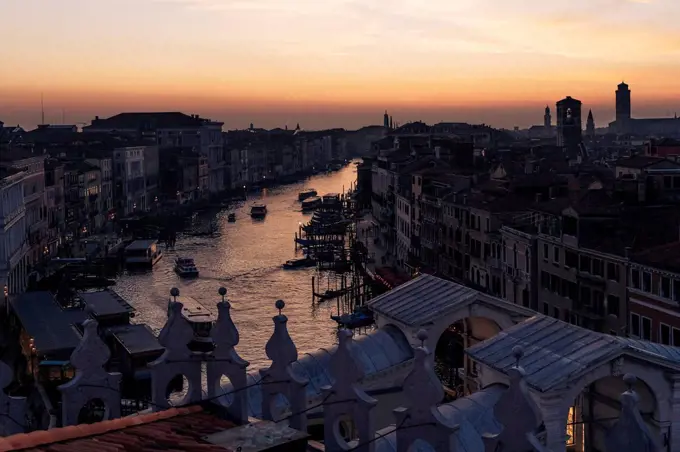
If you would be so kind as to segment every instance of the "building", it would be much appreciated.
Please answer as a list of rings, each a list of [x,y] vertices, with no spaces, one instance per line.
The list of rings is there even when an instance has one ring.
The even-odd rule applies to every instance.
[[[46,245],[48,249],[48,255],[53,256],[57,254],[65,229],[64,165],[63,161],[52,158],[45,160],[45,203],[47,211],[48,221],[48,242]]]
[[[678,347],[680,342],[680,242],[676,242],[641,251],[630,256],[629,290],[629,335],[632,337]]]
[[[130,215],[137,211],[143,212],[148,208],[146,186],[146,174],[144,162],[145,150],[146,146],[138,146],[134,147],[125,147],[115,149],[113,153],[113,170],[114,184],[113,186],[115,215],[121,217]]]
[[[646,156],[635,156],[628,158],[620,159],[615,162],[615,171],[617,182],[617,188],[622,192],[628,194],[631,200],[639,202],[672,201],[680,200],[680,163],[666,158]]]
[[[119,134],[148,139],[157,145],[161,154],[165,148],[184,147],[193,147],[207,158],[209,167],[209,192],[214,194],[225,190],[224,181],[228,178],[225,174],[226,162],[222,132],[222,127],[224,123],[202,118],[198,115],[188,115],[178,112],[156,112],[152,113],[122,113],[106,119],[95,117],[90,126],[83,127],[83,133],[102,132],[114,132]],[[153,184],[153,158],[148,177]],[[144,154],[151,154],[150,150]]]
[[[577,149],[582,141],[582,134],[581,101],[575,99],[570,96],[557,102],[557,145],[569,151]]]
[[[67,240],[75,240],[93,234],[102,228],[105,217],[101,207],[101,169],[85,161],[67,161],[64,166],[64,185],[66,216]]]
[[[676,116],[669,118],[648,118],[640,119],[632,117],[631,100],[631,91],[626,83],[623,82],[617,86],[615,102],[616,108],[616,120],[609,124],[609,132],[621,135],[625,134],[646,137],[655,137],[659,138],[668,137],[680,137],[680,118]]]
[[[85,162],[95,167],[98,167],[100,171],[100,176],[101,190],[99,195],[100,201],[102,227],[115,218],[114,185],[114,174],[112,152],[86,158]]]
[[[615,93],[615,101],[616,121],[621,123],[625,123],[631,119],[631,92],[628,85],[624,82],[619,84]]]
[[[589,111],[586,124],[586,135],[589,140],[594,140],[595,136],[595,124],[592,112],[592,110],[589,110]]]
[[[206,157],[191,148],[182,148],[178,147],[165,149],[161,156],[161,165],[163,169],[161,176],[163,191],[163,197],[168,200],[175,200],[180,204],[204,198],[209,192],[209,169]]]
[[[648,156],[669,158],[677,161],[680,156],[680,140],[668,138],[661,139],[651,139],[644,144],[644,154]]]
[[[22,293],[27,284],[27,278],[29,266],[28,254],[30,249],[26,237],[26,211],[24,201],[24,180],[26,172],[0,167],[0,284],[4,292],[11,294]]]

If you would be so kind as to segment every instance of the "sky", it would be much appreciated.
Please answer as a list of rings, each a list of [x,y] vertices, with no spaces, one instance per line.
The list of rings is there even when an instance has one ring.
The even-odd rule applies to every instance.
[[[585,110],[592,109],[598,126],[605,126],[614,117],[614,89],[623,79],[632,87],[633,117],[664,117],[680,111],[680,35],[680,0],[669,0],[391,0],[2,0],[0,7],[0,121],[32,127],[41,122],[41,93],[44,100],[45,123],[89,123],[95,115],[106,117],[122,111],[182,111],[225,122],[225,129],[244,128],[250,123],[266,128],[300,125],[306,129],[333,127],[355,128],[370,124],[380,124],[386,108],[397,121],[463,121],[509,127],[542,124],[543,108],[568,95],[580,99]]]

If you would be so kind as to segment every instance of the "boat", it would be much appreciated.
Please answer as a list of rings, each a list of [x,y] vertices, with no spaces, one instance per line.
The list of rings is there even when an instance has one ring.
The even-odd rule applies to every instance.
[[[235,222],[236,220],[236,218],[235,213],[230,213],[228,216],[228,222]]]
[[[346,289],[328,290],[327,290],[323,293],[314,293],[315,296],[318,300],[320,302],[328,300],[339,297],[347,293],[349,290],[347,287]]]
[[[306,199],[301,203],[303,211],[307,211],[314,210],[322,205],[322,199],[319,197],[314,196]]]
[[[311,267],[316,265],[316,261],[310,257],[306,257],[302,258],[287,260],[283,265],[283,269],[293,269]]]
[[[181,277],[199,277],[199,272],[197,268],[193,259],[184,257],[179,257],[175,259],[174,271]]]
[[[177,302],[182,304],[182,315],[188,321],[194,332],[194,336],[192,340],[189,344],[189,349],[193,351],[204,352],[208,352],[214,350],[214,345],[211,335],[211,331],[214,324],[215,318],[212,312],[207,308],[191,297],[177,296],[170,299],[168,305],[168,310],[169,314],[173,303]]]
[[[267,212],[267,208],[265,204],[257,203],[256,203],[251,206],[251,210],[250,214],[252,218],[263,218],[266,216]]]
[[[156,240],[135,240],[125,248],[124,255],[124,261],[127,266],[140,266],[153,267],[163,256],[162,250],[159,248]]]
[[[308,198],[317,196],[317,194],[318,194],[316,190],[312,188],[303,191],[299,193],[298,198],[299,201],[302,201]]]
[[[359,307],[354,312],[330,317],[334,320],[341,326],[351,329],[363,327],[372,325],[374,322],[373,312],[363,307]]]

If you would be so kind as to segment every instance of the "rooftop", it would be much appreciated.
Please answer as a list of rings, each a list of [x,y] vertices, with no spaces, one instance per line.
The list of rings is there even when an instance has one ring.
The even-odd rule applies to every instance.
[[[66,357],[81,342],[81,335],[75,327],[76,324],[82,324],[89,316],[87,312],[81,309],[62,309],[50,292],[27,292],[16,298],[10,298],[12,308],[29,336],[33,337],[37,350],[42,354],[64,352]]]
[[[82,129],[88,131],[101,129],[150,130],[168,128],[196,128],[211,122],[207,119],[202,118],[197,115],[189,115],[179,112],[136,112],[132,113],[121,113],[112,117],[99,119],[98,117],[93,120],[91,126],[87,126]]]
[[[26,434],[18,434],[0,439],[0,450],[4,451],[24,449],[49,452],[72,451],[84,452],[172,450],[211,452],[223,452],[228,449],[223,446],[210,443],[205,437],[235,428],[235,424],[208,412],[200,406],[180,407],[154,413],[131,416],[102,422],[38,431]]]
[[[661,157],[645,156],[639,155],[631,157],[618,160],[615,165],[618,167],[621,167],[635,169],[642,169],[647,168],[654,165],[660,164],[664,164],[664,166],[675,168],[680,168],[680,164],[674,162],[665,158]]]
[[[145,324],[128,324],[106,328],[108,333],[112,335],[119,344],[131,355],[137,355],[151,353],[162,353],[165,349],[159,344],[158,340],[149,326]]]
[[[639,358],[655,361],[675,369],[680,369],[680,348],[609,335],[589,330],[543,315],[536,315],[484,341],[469,348],[464,351],[474,360],[503,373],[507,373],[511,367],[515,365],[516,359],[512,352],[513,346],[522,346],[525,354],[521,364],[526,373],[526,381],[532,387],[542,392],[568,386],[571,381],[596,367],[606,363],[625,353],[631,354]]]
[[[652,247],[634,254],[631,257],[631,261],[641,264],[650,266],[659,269],[677,273],[680,273],[680,242],[674,242],[668,244]]]
[[[465,286],[430,275],[422,275],[417,278],[399,286],[392,290],[369,301],[368,306],[375,312],[400,322],[408,326],[421,326],[441,316],[443,312],[458,309],[475,299],[479,295],[477,291]]]
[[[85,292],[79,293],[79,297],[85,302],[88,307],[92,309],[93,314],[98,317],[113,315],[119,315],[134,312],[134,308],[129,304],[122,297],[112,290],[102,290],[104,291],[90,292]]]

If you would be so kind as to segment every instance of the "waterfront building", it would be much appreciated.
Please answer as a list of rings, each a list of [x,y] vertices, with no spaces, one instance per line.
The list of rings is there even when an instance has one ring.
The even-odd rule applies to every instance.
[[[161,185],[164,191],[162,196],[167,200],[172,200],[180,204],[201,199],[208,194],[209,174],[207,159],[199,153],[190,148],[179,147],[165,149],[161,156],[161,166],[164,170],[161,174]]]
[[[121,113],[109,118],[103,118],[95,117],[90,126],[83,127],[83,133],[102,132],[114,132],[118,134],[150,139],[158,146],[160,154],[165,148],[184,147],[193,147],[207,159],[209,168],[209,193],[218,193],[224,190],[225,170],[226,166],[222,128],[224,123],[203,118],[198,115],[188,115],[177,112],[157,112],[153,113]],[[150,170],[150,176],[154,172]]]
[[[30,248],[26,239],[26,212],[24,200],[24,180],[27,174],[25,171],[12,170],[5,167],[0,167],[0,288],[12,295],[22,292],[26,286],[29,263],[28,256]]]
[[[114,182],[113,159],[113,152],[101,153],[97,155],[88,157],[85,162],[100,169],[100,177],[101,190],[99,195],[100,203],[100,212],[102,225],[115,219]]]
[[[57,159],[51,158],[45,160],[45,198],[48,220],[48,241],[46,245],[48,256],[55,256],[62,241],[65,230],[65,201],[64,190],[65,182],[64,173],[65,175],[64,163]]]
[[[128,147],[116,148],[113,153],[114,198],[115,202],[116,215],[121,217],[129,215],[135,212],[143,212],[149,207],[146,188],[146,176],[144,156],[145,156],[145,146]]]
[[[64,168],[65,222],[67,239],[71,241],[93,234],[103,227],[105,219],[101,206],[101,169],[85,161],[66,161]]]
[[[28,255],[29,269],[42,263],[45,257],[45,247],[48,241],[48,232],[47,211],[45,207],[45,154],[37,154],[27,148],[15,148],[4,152],[4,157],[8,159],[0,163],[4,167],[11,170],[16,170],[25,172],[23,183],[24,201],[28,244],[30,248]]]

